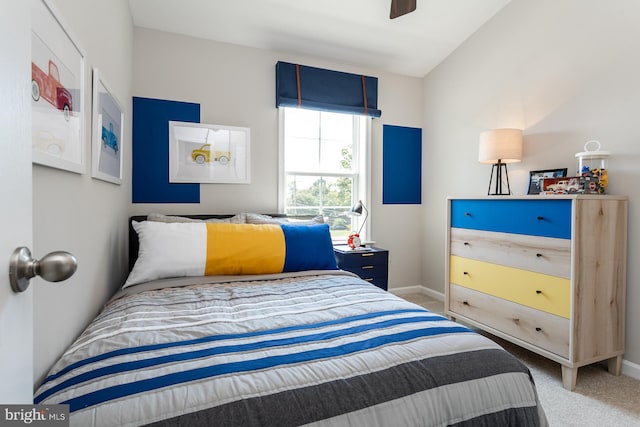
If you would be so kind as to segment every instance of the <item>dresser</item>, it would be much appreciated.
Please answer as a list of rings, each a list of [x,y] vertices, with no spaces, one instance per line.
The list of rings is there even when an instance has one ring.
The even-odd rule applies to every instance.
[[[352,272],[356,274],[364,280],[372,283],[382,289],[387,290],[388,286],[388,250],[375,247],[370,247],[354,250],[346,246],[334,246],[334,251],[337,263],[340,269]]]
[[[452,198],[447,199],[447,219],[445,309],[447,316],[491,333],[560,363],[564,388],[574,391],[579,367],[607,359],[609,372],[619,376],[624,350],[624,334],[626,281],[627,197],[600,195]]]

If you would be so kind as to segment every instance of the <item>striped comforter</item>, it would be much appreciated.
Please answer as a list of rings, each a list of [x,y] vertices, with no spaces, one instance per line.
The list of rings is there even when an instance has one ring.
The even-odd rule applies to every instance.
[[[169,280],[133,287],[112,300],[63,355],[35,394],[35,403],[69,403],[72,426],[178,425],[193,426],[283,426],[306,425],[331,426],[442,426],[447,425],[534,426],[547,425],[528,369],[494,343],[464,327],[381,290],[346,272],[308,272],[261,277],[189,279],[196,284],[186,286]]]

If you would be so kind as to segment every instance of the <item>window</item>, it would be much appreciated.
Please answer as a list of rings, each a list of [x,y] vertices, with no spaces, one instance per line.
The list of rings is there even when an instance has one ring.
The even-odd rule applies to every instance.
[[[361,199],[366,205],[369,191],[368,169],[368,139],[370,118],[362,116],[304,109],[280,107],[281,158],[280,183],[280,202],[282,212],[293,215],[323,215],[330,227],[333,240],[345,240],[350,232],[359,228],[361,219],[350,214],[350,210],[354,203]],[[366,230],[361,234],[366,235]]]

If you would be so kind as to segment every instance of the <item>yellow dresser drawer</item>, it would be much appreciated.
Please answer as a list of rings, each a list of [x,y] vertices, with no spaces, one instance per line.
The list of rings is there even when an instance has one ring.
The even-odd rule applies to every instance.
[[[451,255],[450,260],[450,282],[471,289],[491,295],[566,318],[570,318],[570,280],[490,263]]]
[[[450,289],[449,301],[450,305],[448,314],[455,318],[456,314],[481,323],[526,342],[530,343],[566,358],[569,358],[569,319],[537,310],[459,286],[451,284]]]
[[[450,228],[450,250],[452,255],[493,263],[559,277],[570,279],[571,275],[571,241],[567,239],[502,233],[460,228]]]

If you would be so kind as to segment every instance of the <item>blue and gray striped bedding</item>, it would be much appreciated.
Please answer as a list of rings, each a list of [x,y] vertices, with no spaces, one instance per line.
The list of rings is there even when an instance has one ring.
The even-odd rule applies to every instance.
[[[390,426],[499,425],[538,426],[547,424],[531,377],[526,367],[491,341],[458,324],[385,292],[346,272],[333,271],[236,278],[189,278],[194,284],[183,286],[186,279],[160,281],[128,289],[112,300],[63,355],[36,392],[35,404],[69,403],[72,425],[83,426],[183,425],[224,426]]]

